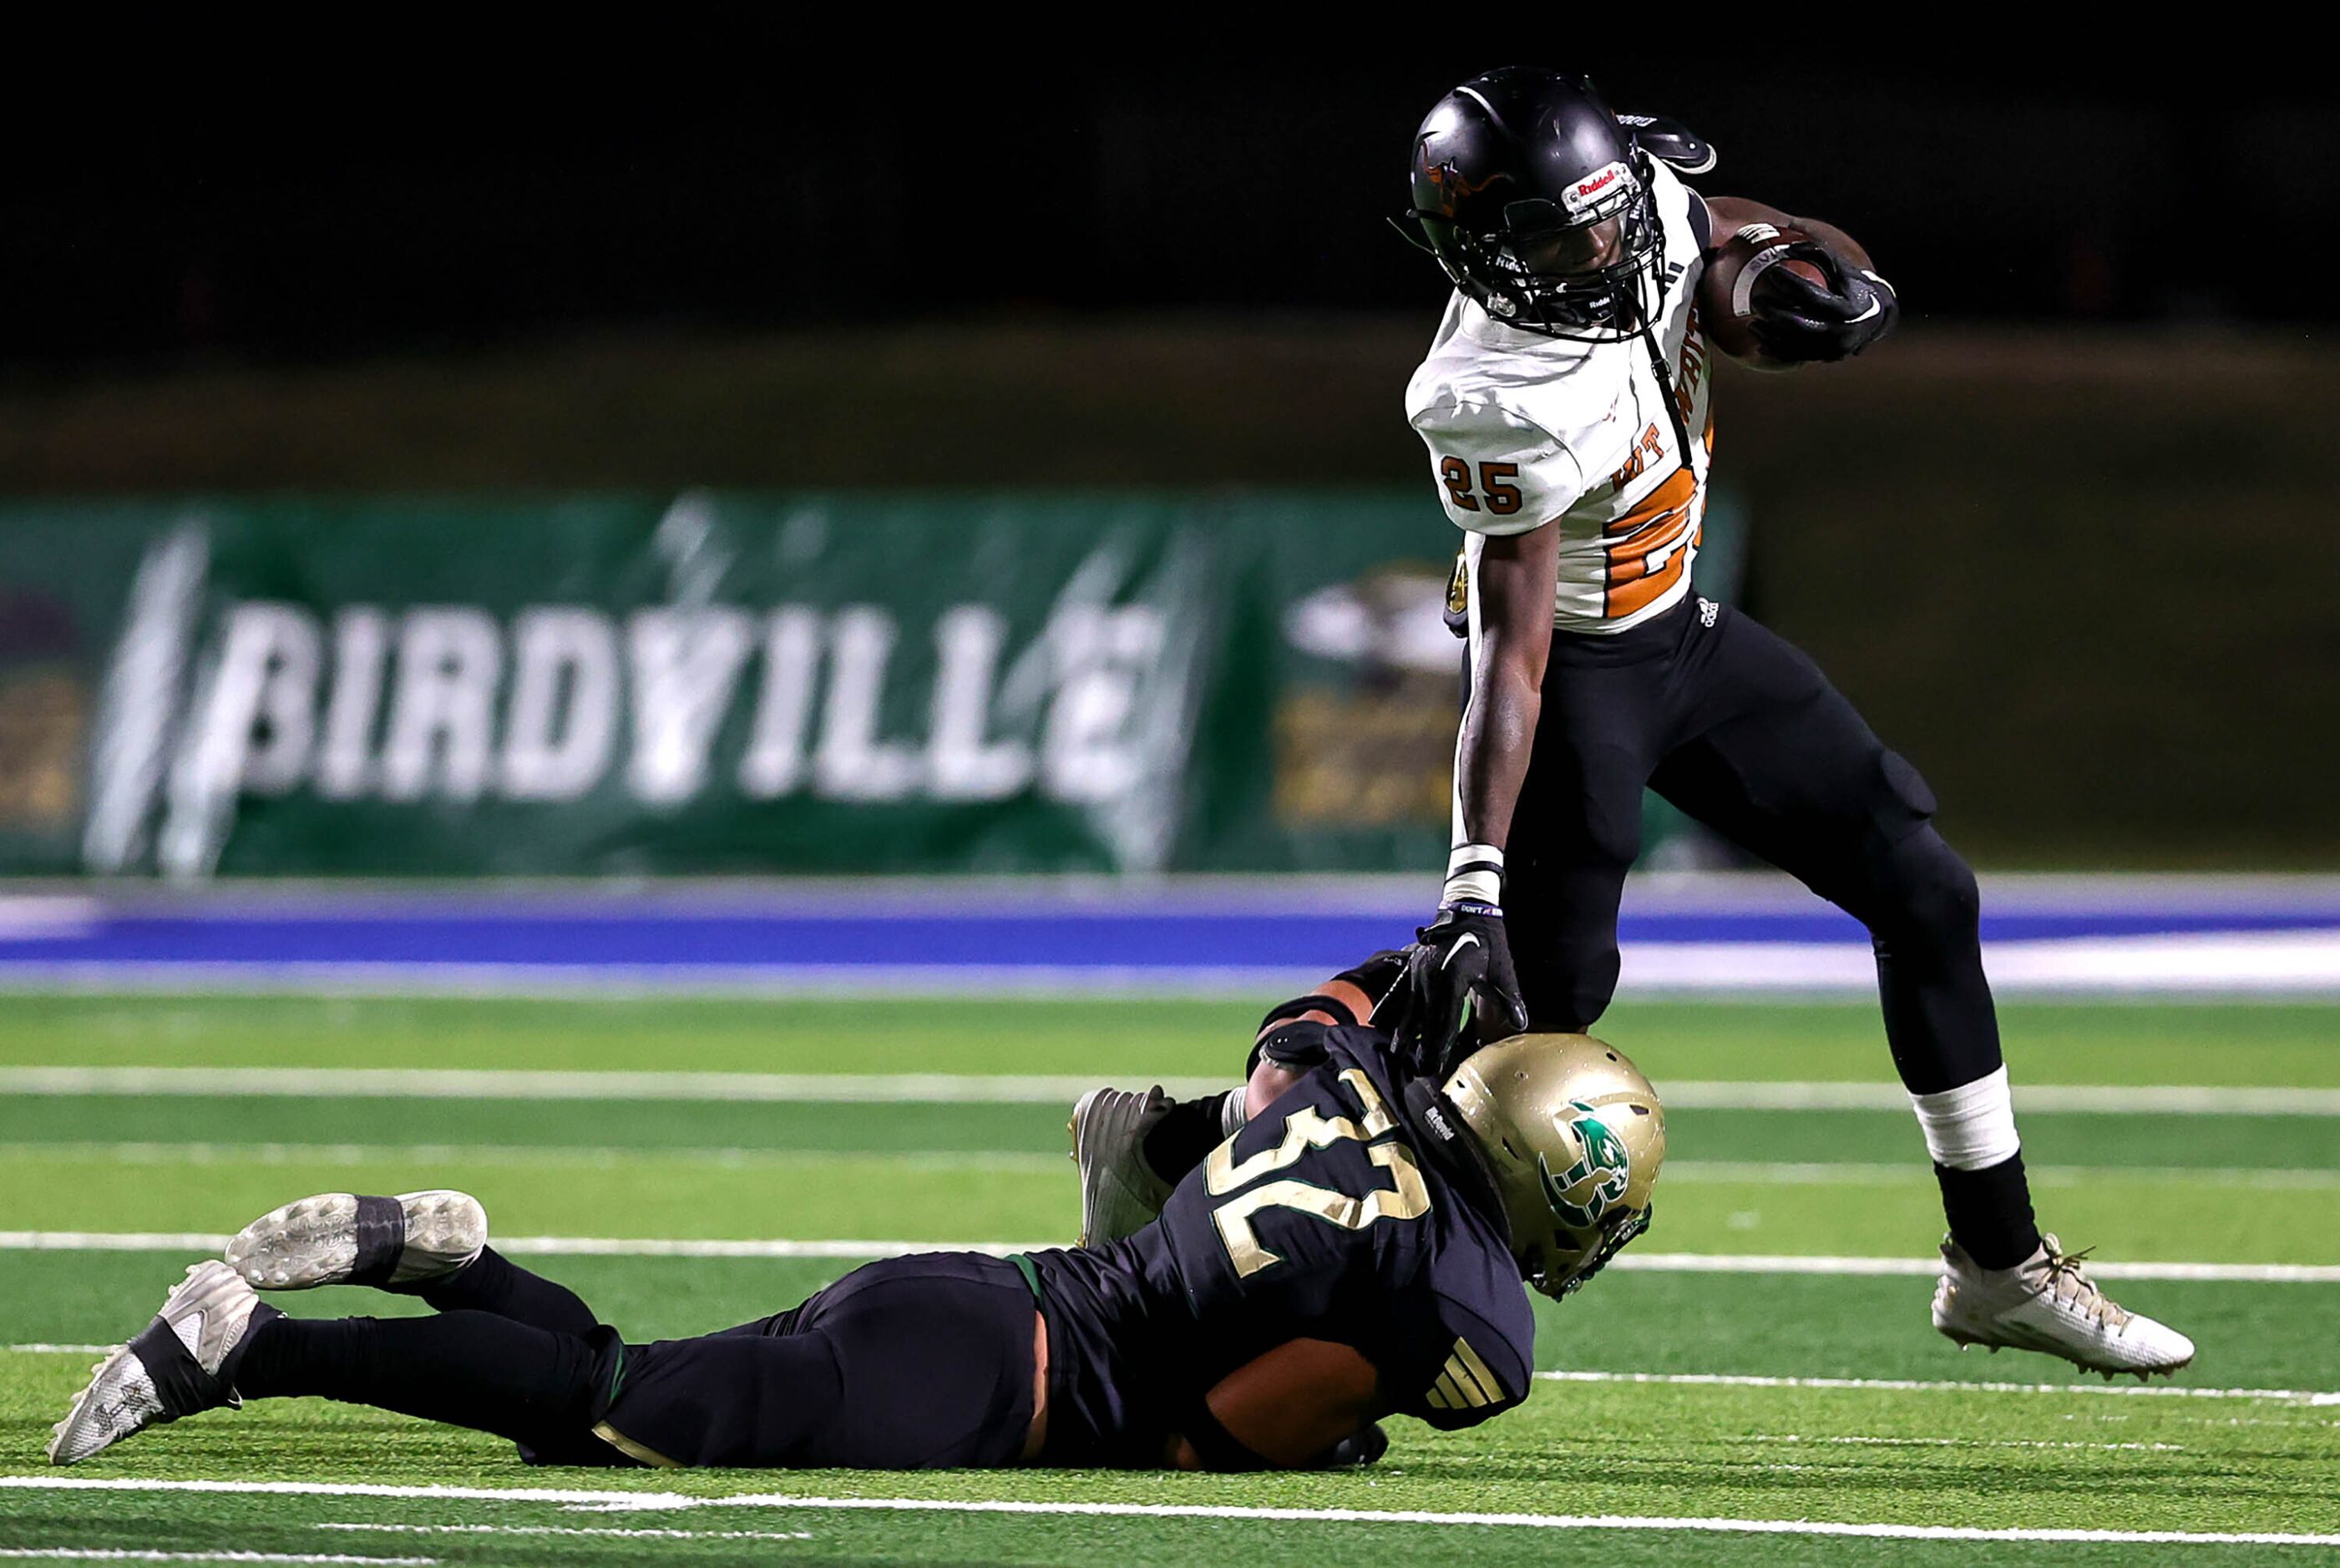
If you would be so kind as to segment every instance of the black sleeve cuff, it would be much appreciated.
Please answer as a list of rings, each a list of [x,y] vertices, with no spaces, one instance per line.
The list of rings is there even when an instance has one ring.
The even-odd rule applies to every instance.
[[[1184,1420],[1184,1435],[1206,1470],[1216,1472],[1258,1471],[1275,1467],[1271,1463],[1236,1439],[1210,1410],[1205,1399],[1195,1399]]]

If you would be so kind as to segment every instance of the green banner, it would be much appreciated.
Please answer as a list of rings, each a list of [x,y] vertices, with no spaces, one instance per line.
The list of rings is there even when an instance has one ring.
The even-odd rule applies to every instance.
[[[0,509],[0,873],[357,875],[799,873],[1434,868],[1443,858],[1461,658],[1438,614],[1455,535],[1421,497],[1313,492],[1284,495],[867,493],[547,498],[223,499],[124,506],[21,504]]]

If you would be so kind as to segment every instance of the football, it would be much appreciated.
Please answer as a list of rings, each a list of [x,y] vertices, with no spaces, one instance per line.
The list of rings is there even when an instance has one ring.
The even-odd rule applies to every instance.
[[[1776,266],[1823,285],[1829,281],[1819,266],[1789,253],[1792,245],[1811,241],[1801,230],[1750,222],[1710,251],[1697,290],[1697,310],[1701,329],[1709,341],[1726,355],[1740,362],[1766,370],[1790,370],[1797,366],[1765,357],[1751,330],[1755,291],[1764,273]]]

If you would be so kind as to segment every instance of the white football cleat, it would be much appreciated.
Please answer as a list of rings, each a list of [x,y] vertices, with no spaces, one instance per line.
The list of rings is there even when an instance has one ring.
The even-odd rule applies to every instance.
[[[224,1249],[225,1262],[254,1287],[290,1291],[345,1283],[395,1288],[440,1279],[476,1259],[487,1242],[485,1209],[473,1196],[451,1190],[426,1190],[386,1198],[338,1193],[312,1196],[283,1206],[243,1227]]]
[[[1141,1094],[1106,1087],[1091,1090],[1076,1104],[1068,1126],[1082,1189],[1081,1246],[1103,1246],[1126,1238],[1157,1218],[1174,1187],[1153,1169],[1144,1157],[1145,1138],[1175,1102],[1158,1084]]]
[[[2065,1254],[2052,1233],[2032,1257],[2011,1269],[1981,1270],[1955,1242],[1946,1238],[1940,1249],[1945,1267],[1933,1299],[1932,1317],[1936,1328],[1959,1344],[2034,1350],[2062,1357],[2085,1371],[2135,1374],[2141,1381],[2153,1374],[2171,1374],[2192,1361],[2196,1346],[2186,1336],[2150,1318],[2126,1310],[2105,1296],[2080,1267],[2084,1254]]]
[[[171,1422],[207,1409],[242,1405],[233,1386],[232,1358],[245,1340],[256,1309],[265,1310],[247,1283],[222,1262],[212,1260],[191,1267],[148,1327],[93,1367],[93,1378],[54,1429],[46,1457],[56,1465],[74,1464],[152,1425]]]

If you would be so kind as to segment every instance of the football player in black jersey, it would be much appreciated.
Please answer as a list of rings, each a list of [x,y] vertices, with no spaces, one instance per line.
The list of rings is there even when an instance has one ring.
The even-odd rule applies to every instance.
[[[574,1294],[493,1251],[477,1200],[451,1191],[306,1198],[252,1222],[218,1260],[195,1266],[145,1330],[105,1359],[55,1432],[52,1462],[74,1464],[148,1426],[256,1396],[321,1395],[496,1433],[543,1464],[902,1468],[1033,1464],[1235,1469],[1355,1464],[1379,1456],[1381,1417],[1403,1413],[1445,1429],[1470,1425],[1518,1404],[1531,1389],[1533,1324],[1525,1286],[1565,1295],[1644,1228],[1665,1139],[1658,1097],[1621,1055],[1586,1037],[1518,1037],[1472,1054],[1441,1085],[1409,1078],[1391,1031],[1374,1025],[1371,964],[1271,1013],[1260,1033],[1234,1137],[1215,1135],[1224,1104],[1151,1118],[1166,1144],[1210,1131],[1155,1218],[1125,1236],[1014,1257],[941,1251],[868,1264],[789,1310],[702,1337],[631,1344]],[[355,1283],[421,1297],[434,1317],[295,1320],[254,1293]]]

